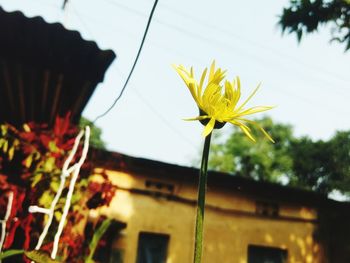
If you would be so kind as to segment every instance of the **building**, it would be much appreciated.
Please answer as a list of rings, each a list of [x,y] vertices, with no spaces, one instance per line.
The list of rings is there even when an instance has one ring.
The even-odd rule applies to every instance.
[[[209,172],[205,218],[203,263],[220,262],[255,263],[270,262],[307,263],[346,262],[338,253],[339,261],[330,260],[330,240],[321,226],[320,210],[331,211],[330,207],[336,207],[337,203],[315,193],[265,182],[261,182],[217,172]],[[96,169],[94,174],[99,178],[106,174],[118,190],[110,206],[91,213],[91,217],[96,219],[103,215],[114,219],[125,227],[111,239],[111,262],[124,262],[151,263],[164,262],[171,263],[192,262],[194,242],[194,230],[196,207],[198,169],[180,166],[108,152],[95,152]],[[103,262],[108,262],[106,257]]]

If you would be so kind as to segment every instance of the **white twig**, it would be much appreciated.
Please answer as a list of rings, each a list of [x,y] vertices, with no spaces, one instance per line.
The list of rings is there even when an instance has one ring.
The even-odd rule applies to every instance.
[[[75,165],[68,169],[69,166],[72,160],[76,153],[81,139],[84,133],[85,132],[81,131],[80,132],[76,138],[74,144],[73,148],[66,160],[63,166],[60,178],[60,184],[57,192],[54,198],[48,211],[45,210],[43,211],[38,211],[37,206],[30,206],[29,208],[29,212],[33,213],[33,208],[35,212],[43,212],[45,211],[45,214],[48,214],[48,219],[44,228],[38,240],[37,244],[35,248],[37,250],[39,250],[48,232],[50,226],[52,222],[54,215],[54,211],[57,204],[60,198],[65,185],[66,178],[69,176],[70,172],[74,169]]]
[[[65,205],[63,211],[56,234],[54,240],[53,249],[51,254],[51,258],[55,260],[57,252],[59,241],[63,230],[66,218],[68,214],[75,185],[77,179],[79,175],[80,169],[86,158],[88,152],[89,144],[90,130],[89,126],[85,126],[85,138],[84,145],[81,157],[79,161],[75,166],[72,178],[70,182],[69,188],[66,199]]]
[[[50,209],[48,209],[36,206],[30,206],[29,209],[28,209],[30,213],[37,213],[50,214]]]
[[[1,231],[0,246],[0,252],[1,254],[3,244],[4,244],[5,239],[6,235],[6,225],[9,218],[11,214],[13,199],[14,195],[12,191],[10,191],[8,195],[8,200],[6,212],[3,220],[0,220],[2,229]],[[1,259],[0,261],[1,263]]]

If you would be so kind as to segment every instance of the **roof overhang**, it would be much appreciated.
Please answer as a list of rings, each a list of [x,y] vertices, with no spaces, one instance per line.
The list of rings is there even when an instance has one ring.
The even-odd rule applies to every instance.
[[[276,200],[284,202],[314,206],[323,206],[327,204],[334,205],[340,203],[329,199],[326,196],[318,193],[289,186],[283,186],[279,184],[263,181],[257,181],[247,177],[243,177],[232,174],[214,171],[208,171],[208,188],[214,188],[225,189],[240,194],[247,195],[264,200]],[[195,168],[176,165],[148,159],[132,157],[127,155],[115,152],[111,152],[103,150],[91,149],[89,158],[93,160],[94,166],[108,170],[122,171],[123,172],[149,176],[159,180],[169,180],[188,183],[197,186],[199,178],[199,170]],[[350,208],[350,203],[346,202],[345,206]]]
[[[68,30],[58,23],[49,24],[40,17],[27,18],[22,12],[7,12],[0,8],[0,122],[7,122],[17,126],[25,122],[34,121],[40,123],[52,124],[57,115],[64,115],[71,111],[72,121],[77,122],[82,112],[98,83],[103,81],[105,72],[116,56],[112,50],[100,50],[95,42],[83,40],[79,32]]]

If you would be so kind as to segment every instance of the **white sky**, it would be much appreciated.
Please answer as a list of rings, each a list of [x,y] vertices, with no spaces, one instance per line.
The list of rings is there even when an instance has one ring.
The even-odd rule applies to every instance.
[[[319,34],[308,35],[299,46],[294,35],[281,36],[280,30],[277,26],[278,16],[288,1],[252,1],[208,0],[178,1],[160,0],[138,64],[122,99],[112,111],[97,123],[103,130],[103,138],[108,144],[108,149],[131,155],[185,165],[190,165],[200,152],[202,141],[201,135],[202,127],[199,123],[182,121],[182,118],[195,116],[198,110],[190,94],[182,81],[170,65],[175,62],[189,66],[193,65],[198,75],[215,58],[218,66],[228,70],[227,76],[231,79],[238,74],[241,78],[243,95],[249,95],[258,83],[262,81],[262,87],[257,95],[252,101],[252,105],[278,105],[269,114],[274,120],[294,125],[296,135],[308,135],[315,139],[326,139],[333,135],[336,130],[350,130],[349,106],[350,90],[349,60],[350,52],[344,54],[344,46],[337,44],[329,44],[329,29],[322,30]],[[117,96],[131,67],[138,49],[153,2],[152,0],[94,0],[71,0],[65,14],[60,8],[63,1],[55,0],[0,0],[0,6],[9,11],[20,10],[28,16],[43,16],[47,22],[63,21],[67,28],[80,31],[84,39],[96,41],[101,49],[113,49],[118,56],[107,72],[103,83],[98,86],[83,115],[91,119],[104,112]]]

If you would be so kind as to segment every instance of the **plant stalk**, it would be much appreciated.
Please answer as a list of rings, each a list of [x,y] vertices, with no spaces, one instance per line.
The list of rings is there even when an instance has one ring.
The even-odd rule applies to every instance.
[[[197,205],[196,225],[195,232],[195,244],[194,259],[194,263],[199,263],[201,262],[203,243],[203,224],[204,220],[205,198],[207,182],[207,171],[209,152],[210,147],[211,133],[207,137],[206,135],[203,151],[200,171],[199,176],[198,200]]]

